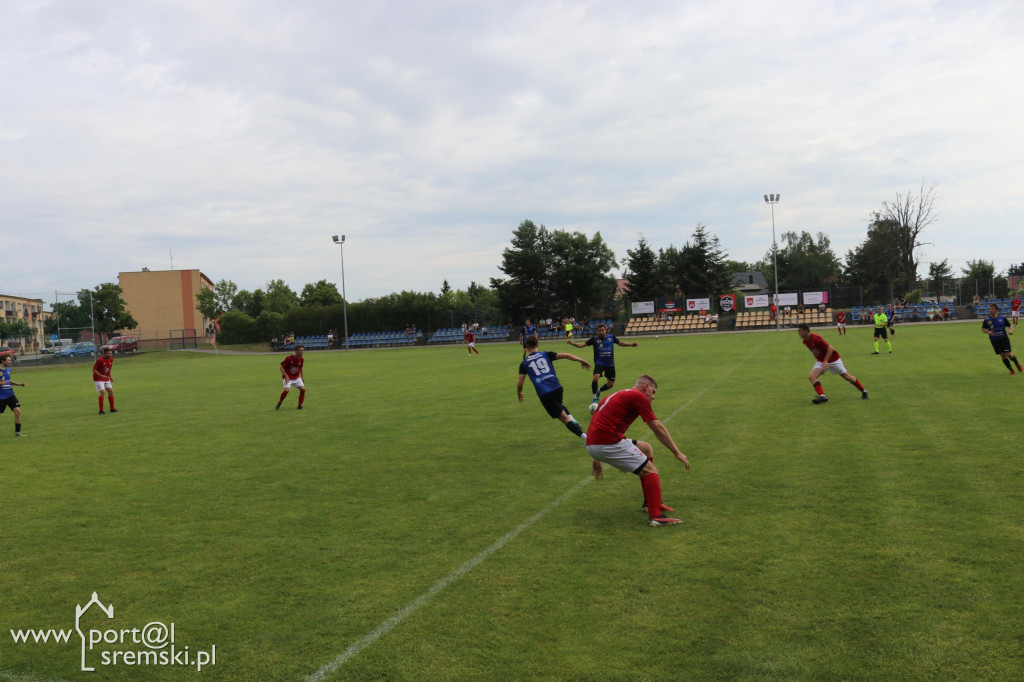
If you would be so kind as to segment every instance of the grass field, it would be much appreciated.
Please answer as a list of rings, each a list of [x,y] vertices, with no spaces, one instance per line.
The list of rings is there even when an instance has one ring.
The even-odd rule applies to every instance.
[[[307,409],[295,411],[295,394],[275,413],[281,356],[157,353],[114,362],[118,414],[98,416],[88,366],[14,371],[27,438],[14,439],[11,413],[0,415],[0,509],[2,513],[0,679],[193,679],[196,667],[103,663],[101,653],[148,650],[131,639],[149,623],[174,624],[177,651],[216,653],[203,678],[233,680],[790,680],[1023,679],[1024,491],[1020,413],[1024,376],[1009,377],[976,323],[899,326],[894,355],[871,356],[870,331],[824,332],[872,395],[868,402],[839,378],[822,378],[831,402],[815,406],[806,376],[814,362],[795,332],[666,337],[616,351],[620,389],[644,371],[660,380],[654,407],[694,466],[688,473],[656,444],[664,496],[685,523],[664,529],[646,526],[637,478],[607,469],[605,481],[593,481],[581,442],[545,413],[528,386],[526,404],[515,402],[519,348],[487,344],[470,360],[462,347],[306,353]],[[81,673],[82,640],[76,632],[66,643],[16,643],[10,631],[75,628],[76,605],[86,605],[93,592],[115,612],[109,621],[95,606],[82,617],[82,630],[129,632],[85,652],[96,672]],[[569,405],[586,425],[590,375],[566,361],[556,364]],[[558,343],[541,347],[587,354]],[[650,439],[641,423],[629,435]]]

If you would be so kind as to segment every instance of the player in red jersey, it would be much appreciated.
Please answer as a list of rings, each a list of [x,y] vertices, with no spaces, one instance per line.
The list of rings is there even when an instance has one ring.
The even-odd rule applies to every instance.
[[[860,390],[862,394],[862,399],[868,399],[868,392],[857,378],[847,372],[838,352],[819,335],[811,332],[808,324],[802,323],[798,325],[798,332],[804,343],[815,357],[817,361],[808,378],[818,395],[811,401],[816,404],[826,403],[828,399],[818,379],[826,370],[833,374],[837,374]]]
[[[633,388],[618,391],[603,399],[591,420],[586,437],[586,446],[588,453],[593,459],[593,471],[596,479],[603,478],[602,461],[622,471],[639,475],[644,496],[644,508],[649,516],[649,526],[660,526],[681,523],[680,519],[668,517],[664,512],[675,510],[663,504],[659,473],[653,462],[653,447],[647,442],[626,439],[624,434],[638,416],[646,423],[659,441],[689,470],[690,466],[687,458],[676,446],[668,430],[657,418],[652,409],[651,403],[657,390],[657,382],[648,375],[642,375],[637,380]]]
[[[1018,326],[1022,301],[1016,293],[1011,301],[1011,310],[1012,326]]]
[[[283,382],[283,390],[275,407],[278,411],[291,388],[295,387],[299,388],[298,409],[303,409],[305,390],[303,379],[303,360],[304,346],[300,344],[295,347],[294,354],[287,357],[280,364]]]
[[[113,348],[108,348],[103,351],[101,356],[97,359],[92,368],[94,385],[99,394],[98,400],[99,406],[99,415],[105,414],[104,409],[104,392],[108,395],[109,401],[110,413],[115,413],[119,411],[115,409],[114,394],[112,387],[112,378],[111,374],[113,359]]]
[[[839,335],[846,335],[846,314],[844,310],[839,310],[836,315],[837,328]]]
[[[479,356],[479,352],[475,346],[475,336],[472,330],[468,327],[464,335],[464,341],[467,345],[468,355],[470,358],[475,353]]]

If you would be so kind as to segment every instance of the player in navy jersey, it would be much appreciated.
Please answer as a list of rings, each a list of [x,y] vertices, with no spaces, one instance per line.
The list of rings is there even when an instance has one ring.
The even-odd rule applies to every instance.
[[[615,384],[616,372],[614,364],[614,346],[637,347],[637,342],[628,344],[624,343],[614,335],[609,333],[606,325],[602,323],[597,326],[597,335],[584,342],[578,343],[568,339],[567,343],[577,348],[583,348],[587,346],[594,346],[594,371],[592,379],[592,386],[593,402],[598,404],[600,393],[612,388]],[[606,383],[598,389],[598,382],[602,375],[606,378]]]
[[[0,358],[0,415],[9,407],[13,411],[15,422],[15,436],[22,436],[21,429],[21,410],[20,403],[16,397],[13,390],[14,385],[25,387],[24,383],[12,382],[10,375],[10,369],[13,359],[11,355],[6,355]]]
[[[536,335],[536,329],[529,319],[527,319],[524,326],[520,330],[519,340],[523,347],[523,359],[527,356],[528,352],[526,343],[528,338]]]
[[[989,317],[984,320],[981,331],[988,334],[995,353],[1001,356],[1003,362],[1012,375],[1016,374],[1010,360],[1017,366],[1017,371],[1024,372],[1024,369],[1012,351],[1009,336],[1013,334],[1013,329],[1004,316],[1000,314],[997,304],[989,304]]]
[[[517,395],[520,403],[524,402],[523,388],[527,375],[533,384],[542,404],[549,415],[565,424],[568,430],[585,441],[585,436],[582,428],[563,404],[563,389],[556,375],[553,364],[556,360],[567,359],[580,363],[586,371],[590,369],[590,364],[581,358],[568,353],[558,353],[538,350],[539,342],[535,335],[526,337],[525,346],[527,354],[520,365],[517,389]]]

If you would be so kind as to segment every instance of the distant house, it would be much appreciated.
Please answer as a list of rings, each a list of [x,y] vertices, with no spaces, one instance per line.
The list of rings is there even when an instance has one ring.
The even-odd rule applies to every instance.
[[[734,273],[730,276],[730,280],[735,288],[744,295],[763,295],[772,293],[765,277],[760,271],[751,271],[749,272],[740,272]]]

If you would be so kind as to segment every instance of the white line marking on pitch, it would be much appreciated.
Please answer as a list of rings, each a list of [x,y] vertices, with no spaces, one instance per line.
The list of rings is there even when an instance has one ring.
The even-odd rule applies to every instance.
[[[469,572],[491,555],[535,523],[583,487],[592,481],[592,477],[588,476],[535,515],[496,541],[434,585],[424,593],[403,607],[390,618],[382,623],[364,637],[354,643],[334,659],[306,678],[307,682],[318,682],[335,672],[349,660],[375,641],[395,628],[412,613],[425,604],[452,583]],[[709,390],[713,388],[756,354],[760,346],[746,358],[732,368],[713,383],[698,393],[672,413],[663,423],[667,422]]]

